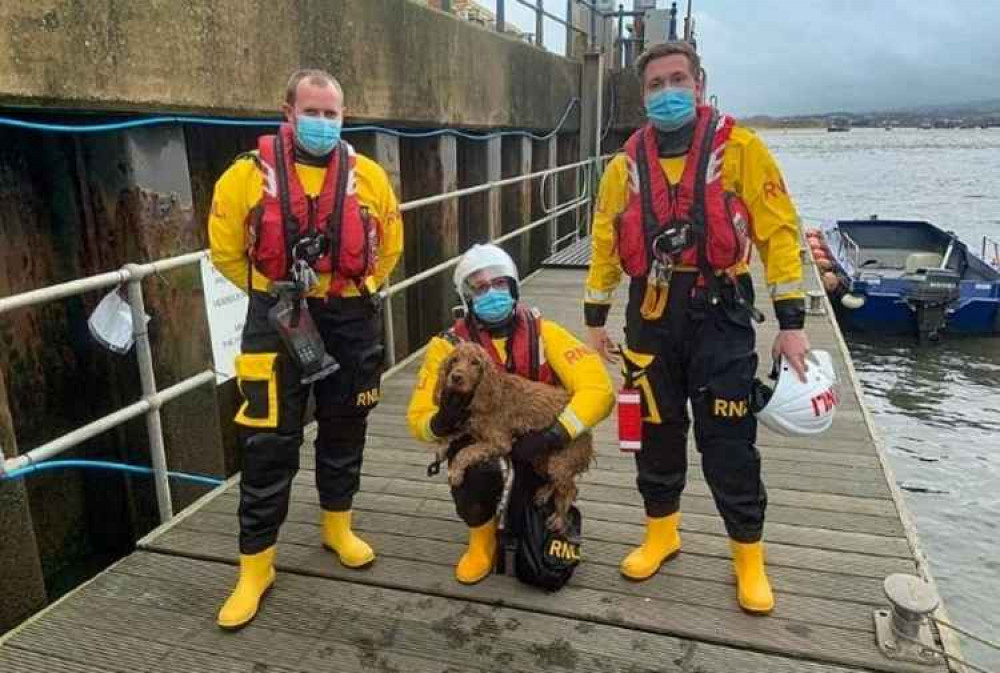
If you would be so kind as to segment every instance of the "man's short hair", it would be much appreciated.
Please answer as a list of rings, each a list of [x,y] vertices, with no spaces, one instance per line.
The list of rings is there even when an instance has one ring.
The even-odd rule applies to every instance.
[[[311,69],[301,69],[293,73],[288,81],[285,100],[288,105],[295,105],[297,88],[303,79],[309,79],[309,84],[316,86],[333,86],[343,99],[343,90],[338,80],[329,73],[323,70],[309,68]]]
[[[644,76],[645,70],[649,63],[656,59],[676,54],[687,56],[691,72],[696,81],[701,81],[701,67],[700,58],[693,46],[685,41],[676,40],[654,45],[642,53],[634,63],[641,83],[644,82]]]

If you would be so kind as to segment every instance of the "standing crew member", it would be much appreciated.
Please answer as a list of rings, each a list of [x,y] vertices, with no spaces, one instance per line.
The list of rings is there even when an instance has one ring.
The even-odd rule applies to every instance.
[[[526,378],[564,387],[573,396],[554,424],[545,430],[526,433],[514,442],[511,455],[515,473],[508,522],[521,521],[517,512],[543,483],[530,463],[542,453],[559,449],[571,439],[592,428],[609,414],[614,402],[612,384],[600,358],[564,328],[539,316],[538,311],[518,304],[519,284],[517,268],[507,253],[495,245],[475,245],[465,253],[454,272],[455,287],[466,308],[466,316],[430,342],[407,413],[410,430],[419,439],[430,442],[453,433],[467,420],[470,397],[443,394],[438,406],[433,395],[441,364],[460,340],[476,342],[484,346],[499,367]],[[497,544],[496,513],[504,486],[499,460],[469,467],[460,486],[451,490],[458,514],[469,527],[469,546],[455,567],[456,580],[464,584],[474,584],[485,578],[492,570]],[[455,440],[449,454],[461,448],[461,440]]]
[[[631,278],[626,316],[624,368],[628,380],[643,393],[642,448],[636,457],[638,486],[647,514],[645,541],[622,561],[621,572],[632,580],[645,580],[680,549],[679,504],[687,469],[688,402],[690,398],[703,471],[730,537],[741,608],[763,614],[773,609],[774,599],[765,571],[761,540],[766,502],[756,441],[756,421],[749,405],[757,361],[752,317],[761,317],[753,306],[753,287],[747,266],[752,238],[766,270],[766,281],[780,328],[772,352],[785,358],[802,378],[809,344],[803,329],[805,316],[797,216],[776,163],[759,137],[708,106],[695,104],[702,99],[700,58],[689,44],[675,41],[651,47],[636,61],[649,122],[632,135],[603,175],[593,224],[592,259],[586,285],[585,316],[590,344],[607,359],[615,359],[605,326],[612,295],[624,270]]]
[[[344,111],[343,92],[336,79],[322,70],[300,70],[290,77],[282,110],[286,121],[275,135],[261,136],[256,151],[239,156],[217,182],[208,226],[213,262],[223,275],[249,293],[249,306],[236,368],[244,402],[237,415],[243,453],[239,511],[240,574],[238,583],[217,617],[221,628],[239,628],[254,618],[261,598],[274,582],[275,542],[287,513],[292,480],[297,471],[309,390],[314,390],[317,425],[315,472],[322,511],[322,544],[333,551],[345,567],[360,568],[374,561],[374,550],[351,531],[351,500],[358,490],[368,414],[378,402],[383,351],[376,289],[388,278],[401,253],[403,233],[397,201],[384,170],[340,139]],[[284,315],[283,329],[276,323]]]

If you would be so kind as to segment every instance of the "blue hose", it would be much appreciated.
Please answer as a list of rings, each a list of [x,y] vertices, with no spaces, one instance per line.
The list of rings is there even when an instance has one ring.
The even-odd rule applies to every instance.
[[[246,127],[279,125],[283,121],[273,119],[245,120],[192,116],[157,116],[118,122],[94,124],[68,125],[26,121],[7,117],[0,117],[0,127],[4,126],[44,132],[67,133],[96,133],[116,131],[140,127],[174,123],[216,126],[241,126]],[[551,131],[543,135],[538,135],[525,131],[503,131],[485,134],[475,134],[452,129],[440,129],[429,131],[405,131],[372,125],[345,127],[342,133],[365,132],[374,131],[402,138],[427,138],[444,135],[449,135],[478,141],[507,136],[521,136],[541,141],[548,140],[561,130],[573,108],[579,104],[579,98],[573,97],[568,103],[556,127]]]
[[[0,481],[19,479],[31,474],[45,471],[75,468],[118,471],[137,474],[150,475],[154,472],[152,468],[108,461],[94,460],[74,460],[53,460],[32,464],[26,467],[13,470],[0,477]],[[191,482],[209,486],[217,486],[223,484],[224,480],[212,477],[181,472],[167,471],[168,477],[179,480]]]

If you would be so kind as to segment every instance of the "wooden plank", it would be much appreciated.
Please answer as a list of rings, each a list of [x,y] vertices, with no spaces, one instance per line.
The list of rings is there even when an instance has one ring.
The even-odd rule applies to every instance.
[[[872,498],[785,488],[775,485],[774,481],[784,484],[791,480],[773,479],[771,475],[765,475],[765,481],[768,485],[769,502],[775,505],[844,513],[854,513],[898,519],[894,504],[886,498]],[[581,496],[591,500],[609,502],[639,502],[634,471],[593,469],[579,479]],[[425,468],[430,458],[424,454],[378,449],[367,449],[362,470],[364,475],[409,478],[415,481],[427,481]],[[711,499],[711,492],[705,481],[692,472],[684,493],[685,497]],[[314,463],[310,458],[308,468]]]
[[[771,478],[766,478],[769,500],[772,504],[834,512],[855,513],[897,519],[895,506],[890,500],[883,498],[873,498],[821,493],[775,487]],[[598,502],[608,502],[628,504],[639,504],[641,500],[635,485],[635,473],[592,470],[580,478],[580,494],[583,499]],[[428,484],[428,479],[423,471],[426,459],[368,449],[362,471],[364,477],[361,488],[366,489],[367,477],[394,477]],[[691,478],[683,493],[685,498],[711,498],[711,491],[703,480]],[[311,480],[308,469],[305,478]]]
[[[894,562],[881,572],[866,576],[843,573],[844,564],[831,556],[822,567],[805,566],[792,567],[782,563],[786,549],[769,566],[770,575],[777,591],[815,597],[880,605],[884,603],[882,581],[886,574],[884,570],[913,571],[912,562]],[[366,530],[362,533],[378,554],[453,565],[465,549],[466,528],[457,522],[444,533],[438,528],[438,537],[418,537],[401,533]],[[703,540],[684,535],[684,553],[661,569],[660,574],[720,582],[731,586],[733,582],[731,564],[727,548],[723,544],[708,546]],[[586,563],[607,566],[617,571],[619,562],[633,547],[628,544],[588,539],[583,543]],[[295,503],[287,522],[298,526],[291,540],[303,544],[315,544],[320,534],[311,528],[318,519],[319,509]],[[196,517],[183,526],[185,530],[224,534],[235,534],[235,518],[228,512],[204,512],[205,516]],[[769,556],[774,556],[774,549],[769,549]]]
[[[263,612],[249,629],[236,634],[226,634],[219,640],[241,642],[258,629],[287,630],[288,624],[303,621],[292,615],[317,615],[325,625],[319,647],[313,650],[297,665],[303,670],[329,671],[333,660],[337,670],[392,670],[398,657],[415,660],[399,670],[447,670],[428,666],[432,657],[459,670],[474,670],[477,663],[490,670],[532,671],[565,668],[576,671],[691,671],[692,660],[704,660],[698,669],[708,673],[734,670],[747,654],[727,647],[694,642],[596,623],[570,621],[565,618],[502,607],[482,605],[283,573]],[[139,553],[115,573],[127,581],[120,588],[141,587],[134,600],[150,605],[164,601],[187,613],[208,613],[230,579],[231,569],[222,565]],[[848,673],[839,667],[756,653],[751,659],[768,671],[803,671]],[[269,617],[274,612],[283,618]]]
[[[929,669],[881,659],[870,632],[788,620],[773,615],[767,619],[754,618],[738,611],[644,596],[569,585],[558,593],[558,599],[521,584],[512,578],[497,577],[475,586],[460,585],[453,580],[451,567],[384,557],[367,570],[358,572],[342,568],[329,553],[318,546],[285,544],[278,565],[296,573],[334,578],[391,589],[416,590],[457,599],[502,605],[541,613],[578,619],[791,656],[890,671],[925,671]],[[177,530],[166,532],[164,541],[176,552],[198,558],[221,558],[232,553],[232,537]]]
[[[877,554],[895,554],[909,556],[909,549],[902,537],[888,535],[882,528],[888,525],[874,522],[895,522],[891,519],[853,515],[836,516],[832,513],[808,510],[800,517],[772,516],[770,509],[765,534],[768,539],[793,542],[811,540],[823,548],[840,548]],[[708,503],[707,499],[685,498],[682,503],[683,527],[702,532],[724,533],[721,520],[711,504],[695,505],[691,503]],[[450,502],[450,493],[445,482],[395,480],[390,484],[377,481],[378,477],[370,476],[363,479],[373,485],[386,484],[378,490],[390,493],[416,494]],[[594,501],[585,498],[580,501],[582,508],[593,513],[592,519],[617,523],[643,522],[644,514],[637,497],[632,507],[613,507],[614,503]],[[316,496],[311,494],[312,484],[310,477],[299,475],[293,483],[293,498],[315,502]],[[868,527],[867,532],[853,532]],[[793,519],[787,522],[775,519]],[[851,525],[855,518],[857,526]]]
[[[839,550],[883,556],[910,557],[910,550],[904,538],[826,528],[818,528],[770,521],[765,528],[765,538],[768,543],[777,542],[800,546],[813,546],[823,549]],[[639,506],[625,509],[582,499],[581,508],[588,520],[590,532],[612,530],[622,531],[624,526],[635,524],[634,533],[635,539],[641,539],[644,514]],[[375,492],[431,499],[450,503],[450,495],[446,484],[427,481],[417,481],[369,476],[363,479],[364,489],[359,497],[368,492]],[[716,513],[700,514],[683,508],[684,514],[682,518],[682,530],[725,536],[725,531],[720,517]],[[318,498],[310,476],[298,475],[293,483],[292,499],[301,502],[316,502]],[[365,504],[363,500],[359,500],[358,510]],[[379,506],[369,503],[370,508]]]
[[[898,520],[890,517],[774,504],[768,506],[767,515],[768,525],[786,525],[833,531],[857,532],[888,537],[903,537]],[[595,518],[614,521],[640,521],[644,516],[639,494],[633,489],[592,485],[581,487],[581,503],[585,503]],[[714,502],[710,496],[685,491],[682,501],[681,510],[687,516],[697,516],[709,518],[718,516]],[[407,471],[392,467],[373,475],[373,466],[368,466],[363,477],[363,488],[367,489],[367,482],[384,475],[391,475]],[[426,484],[437,485],[436,494],[439,499],[450,499],[450,493],[446,484],[440,481],[431,482],[425,479],[407,479],[419,485]],[[296,478],[296,483],[305,486],[311,483],[313,474],[307,473]]]
[[[850,475],[854,478],[866,478],[872,481],[885,482],[877,457],[870,451],[863,454],[840,453],[819,449],[810,449],[803,446],[786,447],[758,442],[758,447],[761,451],[765,470],[790,464],[801,465],[805,469],[814,465],[848,468],[836,474]],[[383,401],[370,418],[372,425],[369,438],[371,446],[388,446],[425,454],[434,450],[431,445],[417,440],[411,435],[405,423],[405,407],[400,405],[394,412],[388,409]],[[609,420],[595,431],[595,448],[597,452],[597,465],[602,466],[605,461],[610,461],[612,465],[634,465],[634,458],[617,450],[617,431]],[[697,465],[700,459],[692,438],[689,442],[688,454],[694,472],[699,472]],[[311,443],[315,438],[314,430],[307,435],[304,447],[310,449],[304,455],[311,454]],[[383,394],[388,397],[393,392],[383,387]]]
[[[690,605],[703,605],[722,610],[740,611],[733,597],[734,587],[731,582],[705,581],[684,575],[659,575],[641,584],[634,583],[622,578],[616,565],[586,563],[581,565],[573,580],[573,585],[603,591],[660,598]],[[834,600],[783,592],[783,587],[775,585],[780,609],[775,613],[785,619],[868,631],[872,628],[870,610],[845,600]],[[203,539],[218,538],[217,544],[224,556],[210,556],[214,560],[235,560],[236,523],[233,517],[206,515],[189,520],[183,530],[196,534]],[[319,548],[319,530],[317,525],[288,522],[281,530],[282,556],[287,545],[298,545],[310,548]],[[392,559],[403,563],[411,561],[439,565],[449,574],[460,551],[456,546],[454,552],[446,557],[439,553],[424,557],[420,556],[421,549],[415,545],[409,548],[402,544],[402,558],[382,554],[381,559]],[[875,584],[864,596],[864,602],[874,605],[880,603],[881,591]],[[438,530],[446,527],[444,522],[436,522]],[[333,556],[328,554],[329,563],[335,563]],[[397,532],[397,536],[406,537],[406,532]],[[303,570],[293,566],[291,570]]]
[[[119,631],[113,639],[104,637],[101,632],[85,624],[74,624],[70,629],[57,620],[43,619],[28,625],[6,646],[56,658],[65,658],[69,656],[86,667],[91,667],[104,671],[117,671],[123,673],[149,670],[165,657],[170,648],[164,645],[153,643],[129,636]]]
[[[824,454],[820,452],[787,449],[782,447],[761,447],[764,475],[783,474],[807,477],[813,476],[862,481],[872,485],[885,486],[885,478],[874,458],[857,454]],[[417,455],[415,464],[427,463],[434,448],[429,444],[417,441],[402,428],[398,437],[394,433],[398,430],[386,430],[384,425],[373,428],[368,437],[366,452],[384,448],[393,451],[408,451]],[[597,454],[592,469],[635,474],[635,462],[632,456],[622,454],[617,449],[598,442],[595,447]],[[701,478],[700,456],[693,446],[688,450],[689,478]],[[311,468],[313,464],[312,438],[307,438],[302,450],[303,466]],[[809,482],[802,482],[802,491],[809,488]]]
[[[839,453],[855,455],[874,455],[870,445],[870,435],[854,426],[844,426],[836,425],[820,438],[795,438],[779,436],[772,433],[761,432],[761,446],[772,446],[795,449],[804,449],[818,452]],[[372,415],[372,424],[369,428],[369,435],[407,439],[412,439],[405,422],[405,404],[401,403],[393,410],[391,399],[380,404]],[[613,438],[613,426],[607,422],[594,430],[599,442],[610,442]]]
[[[891,499],[884,478],[878,468],[839,466],[832,464],[813,464],[808,462],[770,461],[765,458],[763,465],[764,478],[769,487],[800,491],[825,493],[884,499]],[[370,434],[367,441],[365,456],[370,459],[415,466],[414,474],[418,476],[424,473],[422,469],[432,458],[432,446],[418,442],[410,437],[388,437]],[[634,461],[631,457],[599,450],[590,472],[612,472],[635,476]],[[688,479],[692,482],[704,482],[700,467],[700,458],[697,453],[689,452],[689,462]],[[301,453],[302,468],[314,469],[314,458],[311,442],[306,442]]]
[[[895,572],[913,572],[913,562],[907,558],[871,555],[782,544],[769,541],[767,548],[769,567],[786,567],[881,579]],[[452,506],[444,501],[418,500],[383,493],[373,500],[369,494],[362,494],[357,502],[358,522],[363,523],[370,512],[418,516],[425,519],[440,519],[453,523],[456,528],[442,540],[460,543],[465,541],[466,530],[455,514]],[[639,525],[604,526],[605,538],[595,537],[603,531],[593,532],[594,524],[587,518],[584,528],[588,562],[616,563],[624,554],[601,554],[596,551],[600,545],[620,545],[619,549],[627,549],[641,541],[642,529]],[[727,540],[724,536],[699,533],[683,528],[684,554],[714,557],[729,562],[730,554]],[[300,501],[292,500],[287,521],[312,524],[320,519],[320,510],[315,501]],[[232,498],[218,500],[204,510],[235,517],[237,500]],[[369,527],[365,529],[367,535],[378,534],[383,531]]]
[[[106,673],[109,669],[101,667],[101,668],[58,656],[41,654],[30,650],[25,650],[11,645],[0,647],[0,671],[7,673]]]

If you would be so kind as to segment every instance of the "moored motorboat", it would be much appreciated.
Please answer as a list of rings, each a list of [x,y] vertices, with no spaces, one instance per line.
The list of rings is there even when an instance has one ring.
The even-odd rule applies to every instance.
[[[885,220],[874,218],[863,220],[839,220],[807,232],[807,238],[813,258],[821,270],[824,287],[831,298],[841,325],[848,330],[889,334],[916,334],[923,340],[935,340],[944,334],[981,335],[1000,334],[1000,245],[984,236],[981,256],[975,254],[954,234],[925,221]]]

